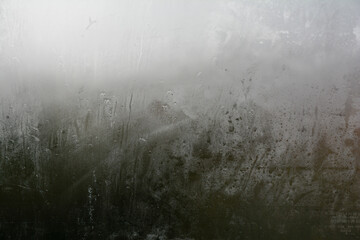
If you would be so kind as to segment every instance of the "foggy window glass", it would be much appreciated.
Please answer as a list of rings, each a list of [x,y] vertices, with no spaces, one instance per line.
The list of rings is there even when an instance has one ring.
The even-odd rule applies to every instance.
[[[77,0],[0,0],[0,239],[315,239],[356,239],[360,234],[360,3],[356,0],[263,0],[168,0]]]

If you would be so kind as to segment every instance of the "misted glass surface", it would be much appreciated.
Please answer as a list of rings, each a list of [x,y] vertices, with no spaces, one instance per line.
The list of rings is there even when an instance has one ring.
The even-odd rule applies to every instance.
[[[0,0],[0,239],[162,239],[359,239],[360,233],[360,2],[356,0],[144,0]]]

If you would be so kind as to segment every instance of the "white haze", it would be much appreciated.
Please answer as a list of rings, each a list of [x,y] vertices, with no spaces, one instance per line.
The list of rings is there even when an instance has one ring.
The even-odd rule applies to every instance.
[[[129,86],[167,85],[163,90],[174,89],[179,93],[178,98],[183,99],[192,91],[200,87],[204,97],[211,99],[225,89],[237,89],[243,87],[242,80],[252,78],[250,96],[266,105],[296,99],[305,99],[312,94],[309,89],[335,86],[340,88],[346,84],[344,76],[357,70],[360,61],[359,55],[360,39],[360,2],[347,0],[341,1],[334,0],[324,1],[296,0],[290,1],[266,0],[241,0],[237,1],[223,0],[196,0],[192,1],[180,0],[144,0],[140,1],[128,0],[80,0],[76,1],[64,0],[2,0],[0,4],[0,92],[4,96],[20,86],[36,86],[41,94],[56,93],[61,95],[67,89],[77,89],[81,87],[99,89],[113,89]]]

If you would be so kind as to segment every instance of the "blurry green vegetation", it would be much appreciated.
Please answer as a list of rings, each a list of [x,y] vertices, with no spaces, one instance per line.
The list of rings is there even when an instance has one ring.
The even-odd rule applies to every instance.
[[[195,118],[187,116],[182,109],[163,100],[152,99],[144,101],[137,92],[130,92],[124,97],[103,93],[84,95],[79,92],[79,96],[62,102],[55,100],[48,102],[31,100],[30,95],[23,97],[24,102],[2,100],[0,147],[0,238],[8,239],[327,239],[352,238],[357,230],[345,232],[331,222],[338,214],[358,211],[357,167],[351,162],[358,161],[359,156],[356,150],[360,140],[356,134],[349,138],[350,128],[335,136],[317,117],[317,110],[293,112],[269,112],[251,100],[216,103]]]

